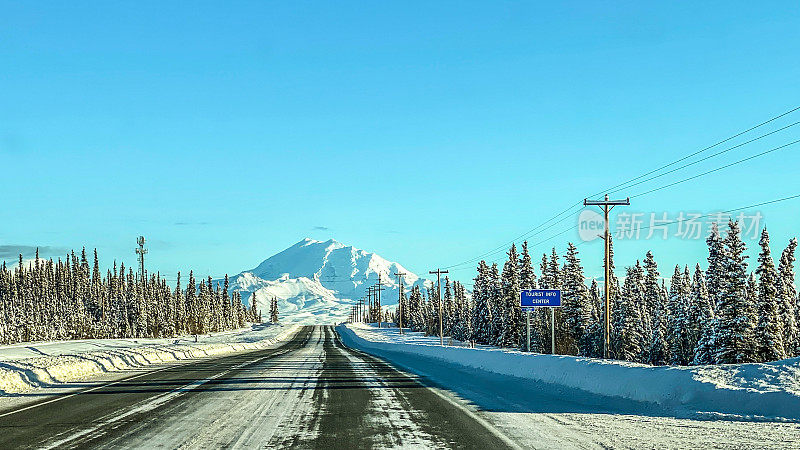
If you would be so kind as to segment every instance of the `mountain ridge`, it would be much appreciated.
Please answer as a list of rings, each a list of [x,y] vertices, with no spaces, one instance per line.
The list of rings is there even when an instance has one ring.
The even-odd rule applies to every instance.
[[[270,298],[277,298],[281,321],[308,323],[328,323],[346,320],[352,307],[360,299],[366,296],[368,287],[377,284],[379,279],[384,289],[381,294],[382,306],[396,305],[399,295],[399,287],[395,273],[405,273],[403,280],[404,292],[408,293],[413,286],[425,287],[432,285],[431,281],[420,277],[396,262],[390,261],[378,255],[332,239],[325,241],[304,238],[295,244],[266,259],[250,270],[245,270],[230,278],[230,288],[241,292],[244,301],[249,305],[251,294],[255,293],[258,308],[264,310]]]

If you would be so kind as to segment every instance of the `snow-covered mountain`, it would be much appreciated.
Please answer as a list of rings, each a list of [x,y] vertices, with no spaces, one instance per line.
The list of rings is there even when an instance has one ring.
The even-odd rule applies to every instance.
[[[244,271],[230,279],[231,289],[240,291],[244,300],[249,303],[251,293],[255,292],[259,307],[266,315],[268,300],[273,297],[277,298],[281,321],[309,323],[330,323],[347,319],[352,305],[367,294],[367,287],[377,284],[379,277],[384,289],[381,293],[381,302],[383,306],[397,305],[399,287],[395,273],[404,272],[403,283],[407,294],[413,285],[429,286],[432,282],[420,278],[397,263],[389,261],[376,254],[345,245],[332,239],[324,242],[307,238],[267,259],[253,269]]]

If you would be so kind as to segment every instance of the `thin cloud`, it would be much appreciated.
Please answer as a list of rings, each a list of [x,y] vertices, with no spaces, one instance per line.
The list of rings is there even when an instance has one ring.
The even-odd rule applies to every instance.
[[[179,221],[174,223],[174,225],[179,226],[193,226],[191,225],[202,226],[209,225],[209,222],[193,222]]]
[[[36,253],[36,249],[38,248],[40,257],[60,256],[66,253],[68,249],[60,247],[46,246],[16,245],[0,245],[0,260],[5,260],[18,258],[21,253],[24,258],[33,258]]]
[[[315,226],[311,229],[313,230],[320,231],[327,231],[331,228],[324,226]]]

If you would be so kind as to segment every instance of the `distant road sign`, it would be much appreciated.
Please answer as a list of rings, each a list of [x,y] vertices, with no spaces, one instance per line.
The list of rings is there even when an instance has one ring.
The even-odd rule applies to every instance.
[[[523,289],[520,294],[520,307],[561,307],[561,290],[555,289]]]

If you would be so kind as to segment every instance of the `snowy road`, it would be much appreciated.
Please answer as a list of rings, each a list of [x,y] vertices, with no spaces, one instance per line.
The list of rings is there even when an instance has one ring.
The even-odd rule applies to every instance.
[[[0,448],[112,447],[117,448],[217,448],[222,447],[373,448],[400,447],[449,448],[502,448],[514,445],[482,418],[439,390],[426,387],[414,376],[397,370],[379,360],[343,347],[331,327],[305,327],[280,347],[213,359],[166,366],[112,383],[92,387],[77,394],[47,395],[29,404],[0,412]]]
[[[79,384],[83,391],[39,390],[20,396],[0,410],[0,448],[400,448],[705,448],[797,448],[800,441],[800,424],[678,419],[633,406],[609,405],[607,398],[591,398],[571,391],[544,386],[539,389],[519,390],[519,380],[482,374],[431,360],[394,358],[401,367],[412,367],[424,379],[360,352],[344,347],[332,327],[305,327],[277,347],[216,358],[166,364],[108,383],[90,382]],[[450,387],[453,391],[436,388],[431,384]]]

